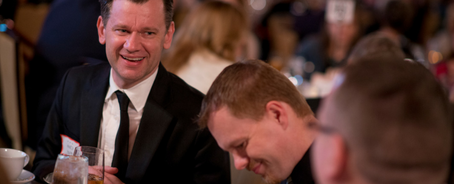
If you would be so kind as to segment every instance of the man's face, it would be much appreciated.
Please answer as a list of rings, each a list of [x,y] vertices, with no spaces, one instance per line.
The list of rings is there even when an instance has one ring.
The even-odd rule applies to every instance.
[[[292,159],[288,159],[288,148],[291,142],[286,139],[286,134],[278,124],[266,115],[259,121],[247,118],[239,119],[232,115],[227,107],[224,107],[212,114],[209,120],[208,127],[218,144],[222,149],[231,153],[234,159],[235,166],[237,170],[247,169],[261,175],[266,182],[271,183],[277,183],[287,178],[291,173],[296,164]]]
[[[158,67],[161,57],[162,50],[170,47],[174,30],[173,21],[167,31],[164,18],[165,14],[162,0],[150,0],[144,4],[139,4],[126,0],[114,0],[110,12],[110,17],[104,26],[102,22],[102,18],[98,18],[98,28],[99,40],[101,44],[106,44],[106,54],[113,71],[112,76],[117,85],[123,88],[129,88],[149,77]]]
[[[329,35],[334,43],[339,46],[345,47],[349,47],[351,43],[352,43],[359,30],[358,26],[353,22],[351,23],[328,23],[328,31]]]

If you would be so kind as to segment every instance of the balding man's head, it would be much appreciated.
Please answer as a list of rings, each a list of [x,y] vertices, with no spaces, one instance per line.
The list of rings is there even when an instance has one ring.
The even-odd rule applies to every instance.
[[[452,125],[447,96],[428,70],[419,64],[404,61],[400,58],[386,57],[378,57],[374,58],[367,58],[347,67],[342,75],[343,81],[328,98],[322,107],[319,118],[321,126],[330,127],[341,140],[346,159],[348,170],[353,170],[362,178],[370,183],[410,183],[419,177],[424,177],[430,181],[437,181],[441,184],[446,177],[452,146]],[[316,145],[315,152],[321,152],[325,148],[323,139],[336,136],[322,136]],[[430,180],[431,175],[439,179]],[[322,166],[316,165],[318,172]],[[322,178],[324,173],[317,173]],[[321,164],[316,157],[315,161]]]

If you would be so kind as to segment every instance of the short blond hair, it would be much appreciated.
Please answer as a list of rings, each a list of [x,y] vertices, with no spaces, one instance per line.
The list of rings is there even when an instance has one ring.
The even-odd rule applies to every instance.
[[[239,118],[250,118],[255,120],[259,120],[263,117],[267,103],[274,100],[284,102],[290,105],[299,118],[308,115],[314,115],[306,101],[289,79],[265,62],[258,60],[249,60],[239,62],[229,66],[222,71],[213,83],[206,95],[203,101],[198,123],[201,128],[205,128],[212,113],[225,106],[228,108],[233,115]]]

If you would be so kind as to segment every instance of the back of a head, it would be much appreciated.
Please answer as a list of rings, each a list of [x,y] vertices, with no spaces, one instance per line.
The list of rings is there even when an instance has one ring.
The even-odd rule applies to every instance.
[[[233,115],[239,118],[251,118],[259,121],[263,116],[265,112],[265,108],[267,103],[274,100],[284,102],[290,105],[297,115],[297,116],[302,117],[313,114],[310,108],[304,98],[290,81],[285,76],[265,62],[258,60],[249,60],[235,63],[229,66],[222,71],[213,83],[205,97],[202,104],[202,109],[199,118],[199,123],[200,127],[205,127],[210,116],[214,112],[225,106],[229,108]]]
[[[229,60],[234,61],[235,57],[235,51],[244,35],[248,29],[245,15],[238,8],[231,4],[219,1],[205,1],[191,11],[177,31],[175,37],[172,48],[169,51],[165,63],[166,68],[173,72],[183,65],[187,60],[192,52],[199,49],[203,49],[211,51],[220,57]]]
[[[344,138],[354,166],[365,179],[372,183],[444,183],[447,177],[452,146],[452,128],[451,113],[445,92],[428,70],[418,63],[412,63],[391,57],[377,57],[375,58],[366,58],[346,67],[343,74],[343,82],[332,94],[333,103],[339,114],[338,121],[333,126],[338,129]]]
[[[384,56],[403,60],[405,58],[405,54],[399,46],[386,36],[379,33],[375,33],[368,35],[361,39],[355,46],[349,56],[348,61],[349,64],[353,63],[362,58],[366,58],[367,57],[371,58],[380,57]]]

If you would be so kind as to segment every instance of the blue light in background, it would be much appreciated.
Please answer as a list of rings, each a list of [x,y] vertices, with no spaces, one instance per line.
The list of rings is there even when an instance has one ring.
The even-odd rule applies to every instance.
[[[298,86],[302,84],[304,80],[303,81],[303,77],[299,75],[295,75],[295,76],[288,77],[289,80],[296,86]]]
[[[0,24],[0,32],[6,32],[7,29],[7,25],[5,24]]]

